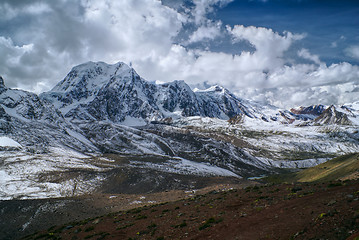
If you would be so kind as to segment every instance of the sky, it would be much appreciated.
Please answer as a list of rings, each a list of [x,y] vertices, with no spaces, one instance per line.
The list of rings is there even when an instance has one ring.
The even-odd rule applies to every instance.
[[[0,73],[8,87],[17,88],[39,93],[49,90],[65,77],[72,67],[88,61],[100,61],[111,63],[124,62],[131,65],[144,79],[161,83],[176,80],[183,80],[193,88],[203,89],[216,84],[223,86],[240,97],[284,108],[322,104],[326,105],[351,103],[359,100],[359,1],[339,0],[156,0],[59,0],[55,1],[37,0],[1,0],[0,5]]]

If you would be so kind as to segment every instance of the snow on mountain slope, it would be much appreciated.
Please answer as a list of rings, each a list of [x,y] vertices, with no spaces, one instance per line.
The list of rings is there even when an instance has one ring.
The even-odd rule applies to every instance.
[[[213,117],[223,119],[228,119],[237,115],[245,115],[251,118],[257,117],[262,114],[256,110],[255,107],[250,106],[249,102],[241,100],[232,94],[227,90],[218,86],[202,91],[193,92],[185,82],[181,81],[176,81],[169,83],[159,85],[145,81],[131,68],[122,62],[112,65],[108,65],[101,62],[95,63],[89,62],[73,68],[63,81],[56,85],[51,91],[41,94],[41,98],[45,99],[53,103],[63,114],[67,118],[73,121],[80,120],[96,120],[109,121],[117,123],[123,123],[127,117],[145,120],[147,123],[153,121],[160,121],[168,117],[175,118],[190,116],[194,116]]]
[[[62,112],[65,117],[74,120],[106,120],[114,122],[123,122],[127,115],[136,118],[143,118],[144,113],[156,115],[157,107],[153,105],[153,101],[149,101],[148,96],[151,96],[155,85],[147,82],[140,78],[136,72],[125,64],[121,63],[110,65],[100,62],[95,63],[89,62],[73,68],[63,81],[62,81],[49,92],[42,94],[41,97],[50,101]]]
[[[0,137],[0,147],[21,147],[21,145],[19,143],[8,137]]]
[[[333,106],[330,106],[330,107],[323,111],[323,113],[317,117],[314,121],[317,123],[324,124],[332,124],[347,125],[351,125],[353,122],[350,121],[346,112],[342,111],[341,111]]]
[[[351,119],[345,119],[347,114],[343,114],[337,109],[339,113],[331,117],[327,115],[331,112],[321,105],[288,110],[281,110],[272,106],[263,106],[257,103],[241,99],[222,87],[214,86],[208,89],[192,91],[184,81],[175,81],[163,84],[157,84],[144,80],[132,68],[121,62],[111,65],[101,62],[89,62],[73,68],[67,76],[50,91],[40,95],[40,97],[49,101],[59,109],[66,118],[72,121],[106,121],[131,125],[138,125],[153,122],[161,123],[184,117],[196,116],[217,118],[226,120],[230,119],[234,122],[239,122],[245,118],[254,119],[259,119],[266,122],[276,122],[280,124],[352,124]],[[131,124],[130,120],[134,120],[137,124]]]
[[[246,118],[239,124],[232,124],[231,122],[218,119],[194,117],[173,121],[172,126],[190,130],[192,134],[197,134],[230,143],[235,146],[239,147],[244,151],[254,157],[268,167],[275,166],[288,168],[295,167],[299,168],[313,166],[327,159],[346,153],[359,152],[359,139],[358,126],[354,125],[337,125],[333,124],[327,125],[318,125],[298,126],[291,124],[279,125],[275,122],[266,122],[259,119],[252,119]]]
[[[9,151],[0,153],[0,200],[6,200],[15,198],[20,199],[25,199],[57,197],[77,195],[90,192],[98,186],[103,179],[101,172],[105,171],[107,167],[99,167],[93,164],[90,157],[68,149],[66,150],[59,148],[50,148],[49,153],[31,154],[25,151]],[[79,174],[82,172],[87,174]],[[67,177],[63,176],[70,175]]]
[[[7,88],[2,84],[0,84],[0,136],[11,138],[17,142],[23,147],[29,151],[37,151],[44,152],[49,147],[61,146],[65,148],[75,149],[78,151],[92,152],[97,150],[88,140],[81,136],[81,131],[74,125],[70,123],[49,103],[41,99],[35,94],[24,91]],[[69,134],[76,131],[76,136]]]
[[[111,65],[101,62],[89,62],[73,68],[68,75],[51,90],[38,96],[32,93],[7,88],[0,76],[0,139],[13,140],[22,147],[10,148],[0,152],[0,198],[26,198],[66,196],[105,189],[125,189],[141,187],[151,190],[186,184],[197,177],[219,176],[241,178],[265,175],[275,172],[280,168],[303,168],[316,165],[330,158],[344,153],[359,152],[359,103],[327,107],[320,105],[284,110],[271,106],[263,106],[257,103],[239,98],[226,89],[216,85],[205,90],[193,90],[183,81],[175,81],[163,84],[156,84],[142,79],[132,68],[121,62]]]

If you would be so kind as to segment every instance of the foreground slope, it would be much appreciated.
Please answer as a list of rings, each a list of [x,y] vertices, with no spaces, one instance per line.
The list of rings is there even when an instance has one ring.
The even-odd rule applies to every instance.
[[[331,239],[346,239],[351,235],[358,236],[359,222],[359,216],[357,210],[359,206],[359,183],[355,181],[350,181],[343,184],[286,184],[249,187],[245,189],[224,190],[219,189],[203,195],[198,195],[188,199],[113,213],[53,227],[27,237],[23,239],[44,239],[48,238],[75,239],[180,239],[184,238],[197,239]]]

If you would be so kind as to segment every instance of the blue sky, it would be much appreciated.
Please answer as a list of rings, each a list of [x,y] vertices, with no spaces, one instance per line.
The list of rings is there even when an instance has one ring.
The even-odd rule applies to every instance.
[[[240,97],[285,108],[301,105],[324,104],[341,104],[359,101],[359,1],[307,0],[151,0],[112,1],[108,0],[66,0],[56,1],[34,0],[2,0],[0,4],[0,73],[4,78],[6,85],[13,88],[20,88],[38,93],[49,90],[58,82],[63,79],[73,66],[89,61],[103,61],[109,63],[123,62],[130,63],[143,78],[161,83],[180,79],[185,81],[193,88],[205,88],[217,83],[229,89]]]
[[[218,10],[213,18],[220,20],[226,25],[235,25],[239,23],[248,26],[259,26],[273,29],[275,31],[280,32],[289,31],[295,33],[307,33],[306,38],[299,42],[297,47],[306,47],[314,54],[320,55],[322,60],[329,64],[337,62],[347,61],[355,64],[359,64],[359,59],[348,56],[345,53],[346,47],[351,44],[357,44],[359,41],[359,1],[335,0],[306,0],[300,1],[296,0],[274,1],[264,1],[236,1],[232,2],[225,7]]]

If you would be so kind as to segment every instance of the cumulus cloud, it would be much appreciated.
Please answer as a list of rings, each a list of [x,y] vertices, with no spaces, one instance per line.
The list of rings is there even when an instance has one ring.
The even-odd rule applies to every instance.
[[[146,79],[164,82],[181,79],[193,85],[221,84],[243,97],[285,107],[294,105],[349,102],[357,97],[354,86],[358,87],[359,71],[358,67],[347,63],[339,63],[328,66],[320,61],[319,56],[313,54],[307,49],[295,50],[298,56],[311,62],[307,64],[300,64],[286,55],[295,43],[306,37],[304,33],[297,34],[289,32],[278,33],[268,28],[240,25],[223,27],[221,22],[209,18],[215,9],[231,2],[231,0],[195,0],[189,5],[185,5],[181,11],[164,5],[159,0],[110,1],[89,0],[85,1],[64,0],[60,1],[21,1],[5,0],[0,3],[0,25],[12,26],[6,31],[0,30],[0,73],[9,87],[16,87],[38,92],[48,90],[64,77],[74,65],[89,61],[102,61],[113,63],[120,61],[131,62],[138,73]],[[244,42],[253,46],[251,50],[238,49],[237,54],[190,48],[188,43],[199,43],[203,41],[214,40],[221,36],[230,36],[234,44]],[[187,38],[182,41],[175,40],[179,34],[188,31]]]
[[[172,40],[178,33],[182,27],[182,23],[186,21],[186,17],[168,7],[163,6],[160,1],[154,0],[122,1],[98,1],[94,0],[84,1],[48,1],[46,7],[37,3],[18,6],[13,6],[5,2],[0,5],[0,9],[9,9],[20,19],[22,18],[17,14],[25,9],[34,9],[26,12],[32,21],[22,23],[11,36],[3,37],[0,43],[0,50],[8,54],[2,54],[1,73],[10,87],[20,87],[35,91],[42,91],[37,84],[47,82],[47,89],[61,79],[70,69],[73,65],[88,61],[105,61],[111,63],[122,61],[126,62],[149,59],[156,59],[160,56],[167,56],[172,47]],[[14,41],[23,43],[19,46]],[[27,67],[29,71],[22,73]]]
[[[233,35],[235,41],[248,40],[256,49],[255,53],[252,56],[255,66],[260,69],[272,69],[283,65],[283,55],[289,48],[294,41],[301,40],[306,36],[303,34],[293,34],[289,32],[285,32],[281,35],[271,29],[261,27],[257,27],[253,26],[246,27],[242,25],[237,25],[232,28],[227,26],[228,31]]]

